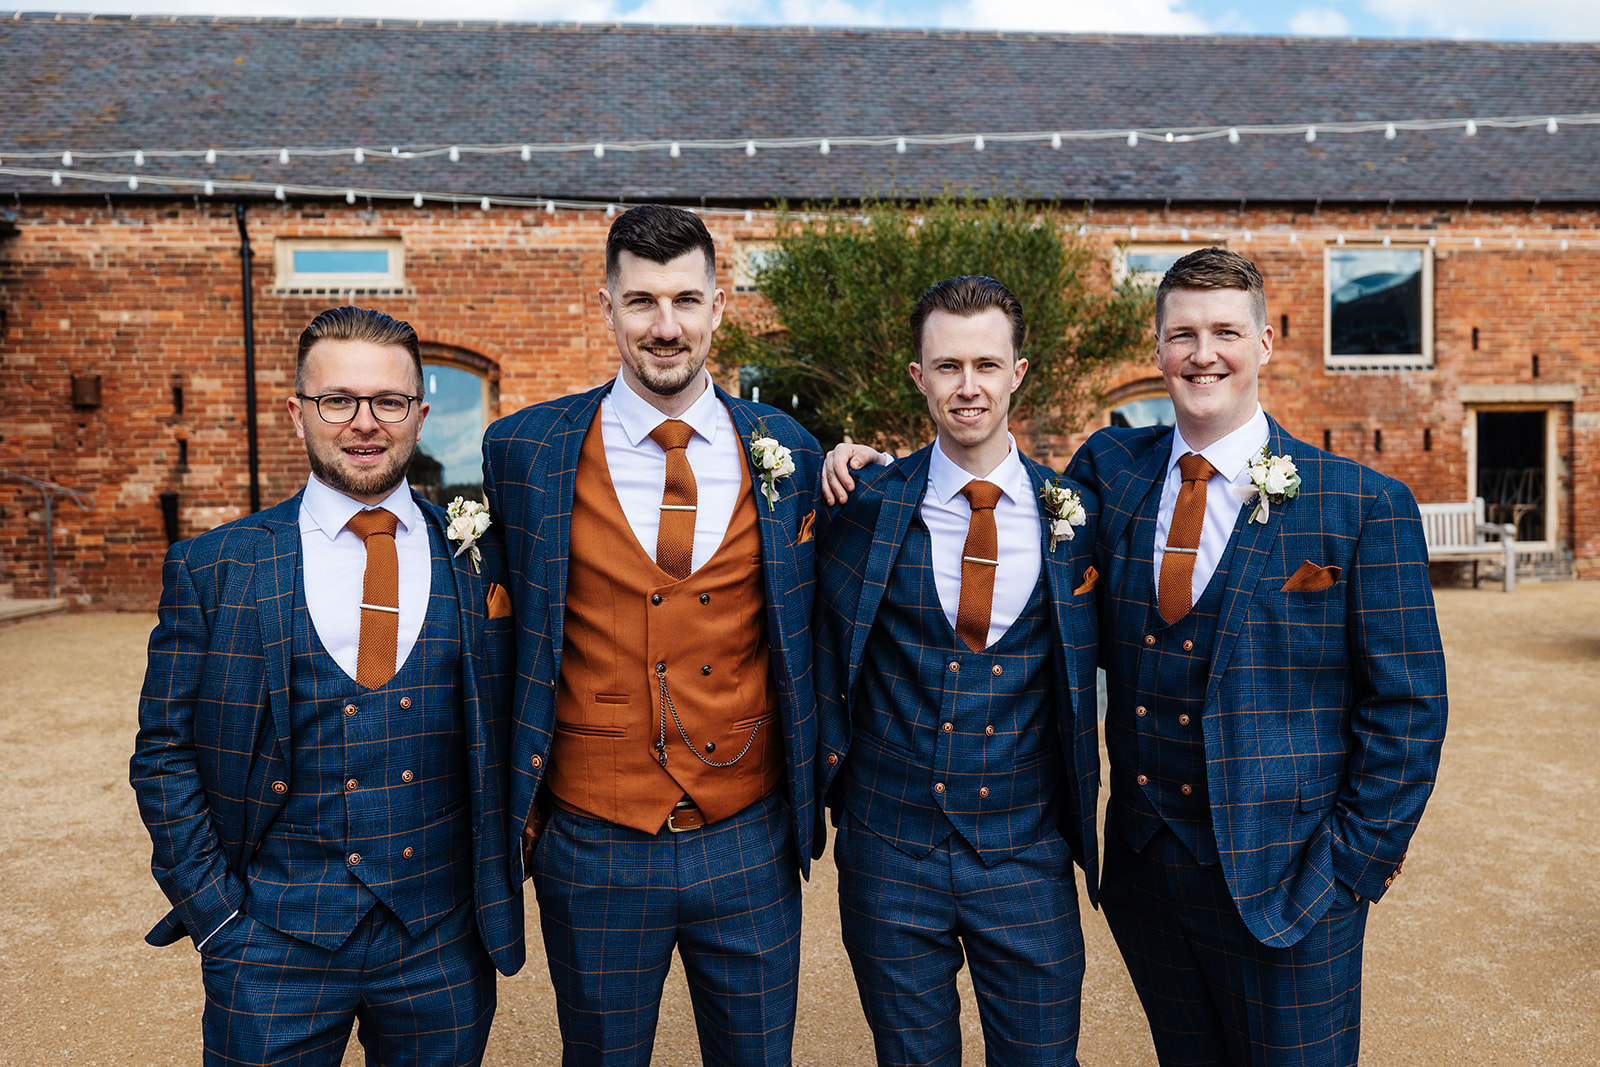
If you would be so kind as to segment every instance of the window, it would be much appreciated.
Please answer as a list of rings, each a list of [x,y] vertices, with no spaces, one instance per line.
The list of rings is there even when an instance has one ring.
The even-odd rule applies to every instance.
[[[489,407],[489,380],[460,366],[424,361],[424,393],[430,409],[422,427],[422,439],[408,471],[408,480],[419,493],[442,506],[457,496],[482,500],[482,458],[481,443]]]
[[[756,275],[759,270],[768,265],[781,251],[776,242],[768,241],[739,241],[736,247],[733,265],[734,292],[758,292],[759,288],[756,283]]]
[[[403,246],[399,239],[301,239],[284,238],[275,241],[276,288],[282,292],[323,295],[355,293],[394,293],[404,289]]]
[[[1329,367],[1382,367],[1431,366],[1432,360],[1432,259],[1427,248],[1329,246],[1325,253],[1326,304],[1325,327],[1326,362]]]
[[[1113,281],[1118,284],[1130,278],[1138,284],[1154,289],[1159,284],[1166,271],[1181,257],[1200,248],[1214,247],[1210,244],[1168,243],[1153,243],[1149,244],[1131,244],[1119,246],[1113,265]]]
[[[1133,400],[1114,407],[1110,412],[1109,425],[1115,427],[1141,428],[1151,426],[1175,426],[1175,410],[1170,397],[1163,395]]]
[[[1520,551],[1551,551],[1557,548],[1559,507],[1551,506],[1556,499],[1558,462],[1555,407],[1508,404],[1468,407],[1470,495],[1484,497],[1488,522],[1515,524],[1517,531]]]

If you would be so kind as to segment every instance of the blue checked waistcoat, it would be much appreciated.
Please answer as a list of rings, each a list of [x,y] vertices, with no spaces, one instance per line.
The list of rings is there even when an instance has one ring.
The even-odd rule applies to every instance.
[[[1026,849],[1061,826],[1062,747],[1054,718],[1054,633],[1043,606],[1043,582],[1038,580],[1024,610],[997,643],[974,654],[953,631],[939,599],[931,564],[931,539],[919,515],[912,519],[868,639],[858,698],[852,710],[852,745],[839,787],[842,806],[878,834],[913,857],[923,857],[955,831],[990,865]]]
[[[442,535],[430,528],[433,571],[423,628],[399,672],[385,686],[368,691],[353,681],[325,650],[305,605],[302,568],[297,590],[290,681],[294,739],[290,771],[295,785],[281,814],[268,831],[248,870],[249,913],[271,927],[329,949],[338,947],[377,900],[393,911],[415,938],[471,893],[470,817],[461,704],[458,610]]]
[[[548,765],[555,723],[555,696],[561,665],[573,499],[581,447],[611,382],[594,389],[525,408],[490,425],[484,440],[485,494],[503,532],[515,621],[514,729],[509,818],[503,832],[513,877],[522,878],[520,835]],[[757,489],[761,472],[750,468],[752,491],[756,494],[771,670],[778,694],[785,763],[784,796],[789,802],[800,870],[807,874],[812,850],[813,806],[811,761],[816,748],[816,720],[812,678],[813,527],[821,457],[815,438],[779,409],[736,399],[717,387],[716,396],[728,409],[746,465],[750,464],[749,440],[758,427],[790,449],[797,470],[777,482],[778,500],[772,509]]]
[[[1270,508],[1266,523],[1247,522],[1252,505],[1246,504],[1217,584],[1221,602],[1204,688],[1202,727],[1209,806],[1222,871],[1245,924],[1268,947],[1295,944],[1336,899],[1336,879],[1368,899],[1379,899],[1393,880],[1434,782],[1446,721],[1445,668],[1426,567],[1427,556],[1418,510],[1409,489],[1392,478],[1294,439],[1270,418],[1270,453],[1292,457],[1302,478],[1298,497]],[[1111,677],[1111,698],[1125,704],[1135,689],[1126,674],[1148,636],[1152,555],[1132,537],[1136,517],[1164,475],[1173,437],[1169,427],[1100,430],[1078,451],[1067,473],[1097,489],[1102,511],[1094,546],[1100,571],[1102,659]],[[1328,569],[1333,583],[1317,591],[1285,591],[1284,586],[1307,564]],[[1112,804],[1130,785],[1114,764]],[[1127,707],[1113,707],[1107,717],[1132,715]]]
[[[504,852],[506,716],[503,707],[510,619],[484,620],[487,583],[500,577],[501,555],[493,539],[485,539],[483,575],[475,574],[466,555],[449,558],[443,510],[417,497],[430,530],[433,576],[424,630],[400,674],[381,690],[362,691],[320,649],[300,595],[299,493],[278,505],[171,547],[164,566],[162,599],[140,703],[140,730],[129,769],[142,816],[154,842],[152,869],[174,908],[146,937],[153,945],[209,935],[236,909],[256,915],[256,893],[267,924],[321,944],[335,944],[366,893],[388,903],[416,934],[469,891],[474,897],[479,933],[499,971],[514,975],[524,959],[521,884],[510,881]],[[381,787],[344,796],[333,759],[351,758],[347,775]],[[307,909],[308,890],[355,899],[355,905]],[[352,880],[343,858],[362,849],[374,865]],[[407,695],[425,705],[421,719],[407,719],[392,703]],[[303,702],[338,703],[340,725]],[[343,716],[341,694],[360,694],[357,716]],[[341,729],[348,755],[335,755],[329,741]],[[441,729],[454,738],[440,752],[422,752],[441,740]],[[407,770],[414,772],[410,783],[383,780]],[[452,666],[447,647],[454,640],[460,651]],[[459,837],[446,845],[440,834],[447,829]],[[453,718],[447,728],[434,712]]]
[[[1020,618],[994,648],[972,654],[955,636],[938,602],[932,578],[915,574],[926,560],[927,533],[917,529],[932,446],[890,465],[861,470],[849,500],[829,515],[819,548],[816,622],[819,729],[817,792],[837,811],[844,804],[889,840],[926,851],[939,839],[940,818],[955,826],[989,863],[1038,841],[1041,823],[1059,818],[1061,831],[1086,873],[1091,900],[1097,899],[1096,795],[1099,777],[1095,687],[1096,616],[1089,572],[1096,507],[1092,492],[1081,492],[1089,523],[1051,551],[1044,522],[1040,527],[1042,560],[1036,624]],[[914,647],[899,651],[935,671],[957,661],[963,688],[950,691],[967,710],[956,719],[930,717],[921,692],[945,694],[946,681],[920,677],[887,677],[880,661],[873,681],[865,664],[877,654],[872,646],[888,638],[911,641]],[[995,665],[1001,666],[1000,686],[1029,696],[987,721],[968,720],[984,691],[974,681],[981,670],[993,684]],[[1004,782],[982,759],[991,723],[1013,760],[1014,782]],[[934,789],[942,759],[959,793],[940,802]],[[1022,457],[1035,492],[1055,476],[1048,468]],[[886,832],[898,801],[907,829]],[[918,600],[922,617],[913,621],[906,605]],[[820,814],[815,846],[820,855],[823,835]],[[859,759],[846,781],[837,776]],[[883,706],[902,697],[902,709]],[[975,795],[987,783],[989,798]],[[1012,662],[1026,666],[1009,675]]]

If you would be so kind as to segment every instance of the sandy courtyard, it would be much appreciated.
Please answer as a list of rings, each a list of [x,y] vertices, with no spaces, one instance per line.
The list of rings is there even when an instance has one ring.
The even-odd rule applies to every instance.
[[[1490,589],[1436,589],[1449,669],[1450,723],[1439,782],[1399,883],[1371,913],[1366,944],[1363,1062],[1384,1067],[1477,1065],[1588,1067],[1600,1059],[1600,908],[1594,889],[1600,845],[1600,582],[1522,586],[1510,595]],[[0,627],[0,1012],[4,1064],[197,1064],[201,994],[198,959],[188,945],[151,949],[141,938],[167,907],[148,870],[149,845],[126,780],[151,615],[76,615],[28,620]],[[834,870],[825,859],[808,885],[795,1063],[847,1067],[871,1064],[870,1042],[838,933]],[[1146,1026],[1102,917],[1085,912],[1088,959],[1080,1056],[1088,1067],[1154,1064]],[[500,985],[500,1006],[486,1061],[491,1064],[558,1065],[560,1046],[531,896],[529,966]],[[663,1003],[655,1062],[670,1067],[699,1063],[686,992],[676,971]],[[968,1063],[984,1062],[970,986],[964,992]],[[362,1062],[354,1040],[346,1064]]]

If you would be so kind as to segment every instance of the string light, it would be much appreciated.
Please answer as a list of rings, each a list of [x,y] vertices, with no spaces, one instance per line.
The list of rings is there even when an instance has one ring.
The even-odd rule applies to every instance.
[[[419,208],[423,207],[424,203],[424,196],[420,193],[416,193],[412,201],[414,207]]]
[[[133,155],[133,165],[137,167],[143,167],[145,164],[145,157],[143,151],[139,150],[136,150]]]
[[[1052,133],[1050,142],[1052,150],[1053,149],[1059,150],[1062,145],[1061,133]]]
[[[208,180],[204,183],[203,190],[204,194],[209,197],[214,195],[215,190],[213,182]]]
[[[287,165],[290,161],[290,154],[287,148],[284,148],[279,150],[278,161],[281,165]]]
[[[831,149],[829,140],[827,138],[823,138],[820,142],[818,149],[820,154],[825,156],[830,154]]]
[[[361,164],[365,162],[365,152],[362,147],[358,146],[353,151],[352,156],[354,163]]]
[[[1477,126],[1474,120],[1468,118],[1464,130],[1464,135],[1468,137],[1474,137],[1477,133]]]
[[[1137,147],[1139,140],[1139,136],[1137,131],[1130,131],[1127,134],[1127,143],[1129,147]]]
[[[982,135],[977,135],[973,141],[973,149],[976,151],[983,151],[985,148],[985,141]]]
[[[459,162],[461,157],[459,146],[451,145],[448,151],[448,157],[451,163]]]
[[[1315,126],[1308,126],[1305,131],[1304,138],[1307,143],[1314,143],[1317,138],[1317,130]]]
[[[596,143],[593,148],[593,156],[597,159],[603,159],[605,155],[605,148],[604,144]]]
[[[907,143],[905,137],[900,137],[896,139],[895,149],[898,154],[905,154],[907,147]]]
[[[520,151],[520,157],[523,162],[529,162],[532,158],[532,150],[531,146],[527,144],[522,144]]]
[[[206,152],[204,158],[205,163],[209,165],[214,165],[217,161],[217,154],[214,148],[209,148]]]
[[[1396,139],[1397,131],[1395,124],[1391,122],[1386,124],[1384,131],[1385,140],[1392,140]]]
[[[1238,128],[1230,128],[1227,132],[1227,138],[1230,144],[1236,145],[1240,143],[1241,137]]]
[[[669,151],[669,155],[673,158],[679,158],[681,154],[681,149],[678,142],[674,141],[670,146]]]

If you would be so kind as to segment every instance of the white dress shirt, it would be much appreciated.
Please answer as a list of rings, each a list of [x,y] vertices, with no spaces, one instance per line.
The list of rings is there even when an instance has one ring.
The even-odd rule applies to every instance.
[[[332,658],[352,679],[356,678],[366,546],[362,539],[344,526],[366,506],[321,482],[313,475],[308,480],[299,515],[305,598],[315,632]],[[378,505],[394,514],[398,521],[395,538],[398,563],[399,614],[395,671],[403,665],[422,628],[431,586],[431,547],[424,517],[412,496],[406,480]]]
[[[648,435],[669,418],[633,391],[620,373],[600,406],[601,432],[612,485],[634,536],[650,557],[655,557],[665,479],[665,452]],[[697,505],[691,569],[699,569],[716,553],[725,536],[739,498],[743,447],[726,408],[717,398],[708,373],[702,372],[705,386],[701,396],[679,418],[695,431],[685,451],[696,481]]]
[[[1265,415],[1258,403],[1254,416],[1245,424],[1199,452],[1217,472],[1207,483],[1206,510],[1192,577],[1192,603],[1197,603],[1219,564],[1251,485],[1248,472],[1249,462],[1268,442],[1271,431]],[[1194,451],[1174,426],[1172,449],[1160,498],[1154,542],[1154,575],[1157,590],[1169,531],[1182,479],[1177,463],[1181,457]]]
[[[1042,530],[1036,495],[1012,438],[1007,456],[982,479],[998,486],[1002,494],[994,510],[997,534],[998,558],[987,645],[991,646],[1000,640],[1026,607],[1040,576]],[[951,627],[955,628],[960,597],[961,563],[971,518],[971,507],[961,490],[975,477],[946,456],[937,442],[931,451],[927,486],[919,512],[930,534],[932,567],[938,596]]]

